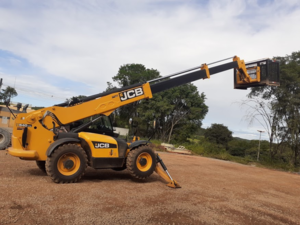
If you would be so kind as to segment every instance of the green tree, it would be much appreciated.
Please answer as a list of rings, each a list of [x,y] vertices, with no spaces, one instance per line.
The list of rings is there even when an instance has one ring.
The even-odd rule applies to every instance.
[[[156,130],[156,135],[161,139],[168,142],[172,139],[179,141],[184,141],[194,132],[201,127],[201,122],[205,116],[209,108],[205,105],[205,94],[198,94],[197,87],[191,84],[187,84],[166,91],[154,94],[152,99],[135,102],[124,106],[116,110],[116,118],[117,124],[123,126],[128,124],[129,118],[134,118],[134,122],[138,122],[139,131],[138,135],[145,136],[150,136],[153,132],[150,125],[150,121],[157,120],[157,126],[162,128]],[[154,69],[147,69],[144,65],[138,64],[128,64],[120,67],[117,75],[113,77],[113,81],[117,82],[120,87],[127,86],[140,83],[144,83],[150,80],[160,77],[159,72]],[[115,88],[109,81],[107,91]]]
[[[288,143],[293,152],[293,163],[296,167],[299,163],[300,143],[300,73],[300,50],[284,57],[275,57],[276,60],[280,62],[280,87],[257,87],[252,89],[249,95],[250,98],[259,97],[265,100],[268,100],[272,106],[270,110],[277,116],[278,120],[274,127],[276,127],[276,131],[281,138],[280,143],[286,142]]]
[[[11,98],[16,97],[18,94],[16,90],[15,89],[15,88],[8,86],[4,89],[2,89],[2,91],[0,93],[0,97],[1,101],[6,102],[10,102]]]
[[[215,143],[224,146],[227,150],[228,148],[228,142],[232,140],[233,139],[232,134],[232,133],[227,127],[222,124],[212,124],[211,127],[208,127],[205,132],[204,135],[206,139],[213,143]]]
[[[119,86],[119,87],[123,87],[131,85],[140,83],[144,83],[147,81],[160,77],[159,73],[157,70],[153,69],[147,69],[144,65],[140,64],[126,64],[120,67],[117,75],[113,77],[113,81],[117,82]],[[138,117],[137,110],[140,103],[140,101],[139,101],[132,103],[119,108],[115,111],[117,123],[122,126],[124,126],[128,124],[129,118],[131,118]],[[108,81],[108,86],[107,91],[116,88],[109,82]]]
[[[174,133],[173,140],[184,142],[201,127],[204,118],[208,111],[208,108],[205,104],[205,97],[204,93],[199,94],[196,86],[192,84],[186,84],[181,86],[156,94],[148,101],[144,101],[138,109],[138,113],[140,118],[145,121],[150,121],[156,119],[161,128],[158,132],[158,134],[162,140],[170,142]]]
[[[78,95],[80,96],[74,96],[68,99],[66,99],[66,103],[67,102],[72,105],[77,103],[81,101],[83,99],[87,97],[83,95]]]
[[[236,156],[244,157],[245,156],[245,152],[249,147],[250,149],[250,141],[243,140],[241,139],[236,139],[236,138],[234,139],[228,143],[228,151],[231,155]]]
[[[158,71],[154,69],[147,69],[144,65],[140,64],[126,64],[120,67],[117,75],[113,77],[113,81],[117,82],[120,87],[123,87],[131,85],[148,81],[152,79],[160,77],[160,75]]]
[[[107,82],[107,87],[105,91],[106,92],[110,91],[114,89],[116,89],[118,88],[114,86],[111,82]]]

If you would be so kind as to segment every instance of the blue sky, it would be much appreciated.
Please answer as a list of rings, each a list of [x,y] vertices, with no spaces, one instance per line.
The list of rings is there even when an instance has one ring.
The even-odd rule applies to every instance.
[[[120,66],[129,63],[140,63],[149,68],[154,68],[166,75],[200,65],[236,55],[247,61],[268,57],[283,56],[299,50],[300,30],[300,2],[296,0],[275,1],[239,0],[219,0],[207,1],[185,0],[138,0],[114,1],[77,0],[69,1],[51,0],[47,1],[31,0],[0,0],[0,77],[4,79],[4,87],[8,85],[15,87],[19,95],[12,100],[39,106],[48,106],[63,102],[67,98],[77,95],[90,95],[105,91],[106,85],[117,72]],[[245,113],[236,102],[246,98],[248,91],[233,90],[232,70],[214,76],[209,80],[194,82],[199,91],[206,94],[209,112],[203,122],[205,127],[213,123],[221,123],[227,126],[233,131],[235,136],[252,139],[258,137],[259,124],[249,125],[243,118]]]

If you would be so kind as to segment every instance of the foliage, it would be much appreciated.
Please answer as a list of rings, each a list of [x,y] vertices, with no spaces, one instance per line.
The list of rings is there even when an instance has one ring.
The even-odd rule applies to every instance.
[[[160,75],[158,71],[154,69],[147,69],[144,65],[140,64],[127,64],[120,67],[117,75],[113,77],[113,81],[117,82],[120,87],[123,87],[139,83],[143,83],[152,79],[160,77]]]
[[[250,143],[248,142],[245,143],[245,141],[241,140],[234,139],[228,143],[228,151],[231,155],[236,156],[244,157],[246,154],[246,148],[247,150],[250,146]]]
[[[232,133],[227,127],[222,124],[212,124],[211,127],[207,128],[204,134],[205,138],[209,140],[210,142],[218,144],[228,148],[228,142],[232,140]]]
[[[117,75],[113,77],[113,81],[118,83],[119,87],[125,87],[134,84],[143,83],[149,80],[154,79],[160,77],[159,73],[157,70],[153,69],[147,69],[144,65],[140,64],[126,64],[120,67]],[[138,101],[121,107],[115,111],[116,117],[116,119],[118,126],[126,127],[128,124],[129,118],[134,118],[138,116],[137,111],[140,101]],[[113,83],[107,82],[108,86],[106,90],[111,90],[117,88],[111,84]]]
[[[193,134],[196,130],[200,128],[203,120],[209,108],[205,104],[205,94],[198,94],[197,87],[192,84],[186,84],[154,95],[153,99],[142,102],[138,110],[139,116],[142,121],[151,121],[155,119],[161,129],[158,130],[158,134],[162,140],[170,142],[172,138],[176,141],[184,141]]]
[[[43,108],[45,107],[36,106],[31,108],[34,110],[38,110]]]
[[[278,155],[272,159],[270,158],[269,153],[269,142],[265,140],[261,141],[260,156],[260,160],[261,161],[257,162],[257,153],[259,140],[248,140],[237,138],[233,138],[233,140],[228,143],[228,147],[227,151],[222,145],[210,142],[205,138],[203,137],[199,137],[190,141],[189,143],[180,143],[187,149],[191,150],[194,154],[224,160],[234,161],[235,162],[245,164],[249,164],[254,166],[272,168],[289,171],[299,171],[300,169],[298,166],[294,166],[292,162],[289,160],[292,155],[292,149],[286,149],[282,155]]]
[[[205,104],[205,94],[198,94],[197,87],[192,84],[186,84],[167,91],[155,94],[152,99],[139,101],[122,107],[116,110],[116,121],[118,125],[125,127],[128,123],[129,118],[133,118],[134,122],[138,124],[138,136],[150,136],[156,131],[156,137],[160,137],[160,139],[169,142],[172,140],[179,141],[184,141],[201,127],[201,122],[209,109]],[[128,64],[120,67],[118,74],[113,77],[113,81],[117,82],[121,87],[144,82],[160,77],[159,72],[153,69],[146,69],[146,67],[140,64]],[[157,124],[157,129],[154,131],[149,124],[155,120]],[[107,90],[111,90],[115,88],[109,81]],[[133,133],[132,128],[130,133]]]
[[[270,111],[273,116],[273,120],[271,126],[272,130],[279,139],[276,152],[272,155],[272,159],[280,151],[279,147],[283,147],[283,143],[288,143],[288,147],[293,150],[293,163],[296,167],[300,162],[300,119],[300,50],[284,57],[275,57],[276,60],[280,61],[280,87],[257,87],[252,89],[249,95],[249,98],[258,97],[269,101],[270,106]],[[273,144],[271,138],[269,144]]]
[[[279,127],[282,122],[279,118],[279,114],[274,109],[273,111],[274,105],[274,101],[267,101],[261,97],[255,96],[250,93],[249,98],[250,96],[250,98],[241,102],[242,107],[247,107],[247,112],[245,117],[249,122],[249,124],[251,124],[255,121],[259,123],[264,129],[267,133],[269,137],[269,141],[270,155],[271,158],[274,158],[277,153],[280,146],[274,143],[280,143],[281,139],[280,132],[277,131],[279,131]]]
[[[116,89],[118,88],[114,86],[111,82],[107,82],[107,87],[105,91],[106,92]]]
[[[78,95],[80,96],[74,96],[69,99],[67,99],[65,100],[71,104],[74,104],[80,101],[85,98],[87,97],[83,95]]]
[[[16,97],[18,95],[16,90],[15,89],[15,88],[8,86],[6,88],[1,90],[0,95],[0,100],[4,102],[10,102],[11,98]]]

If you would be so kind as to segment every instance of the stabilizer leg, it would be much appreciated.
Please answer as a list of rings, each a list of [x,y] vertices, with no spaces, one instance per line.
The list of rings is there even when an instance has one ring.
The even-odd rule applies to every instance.
[[[181,186],[172,178],[167,169],[167,168],[158,154],[157,155],[157,165],[155,169],[156,173],[160,175],[164,180],[168,182],[167,186],[171,187],[172,188],[181,188]],[[163,170],[158,166],[159,162],[160,164],[163,169]]]

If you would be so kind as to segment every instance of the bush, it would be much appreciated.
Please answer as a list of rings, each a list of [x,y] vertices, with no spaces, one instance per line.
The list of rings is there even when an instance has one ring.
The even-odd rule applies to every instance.
[[[212,124],[211,127],[207,128],[204,133],[205,138],[211,142],[219,145],[223,145],[226,149],[228,146],[228,142],[232,140],[233,139],[232,134],[232,133],[227,127],[222,124]]]

